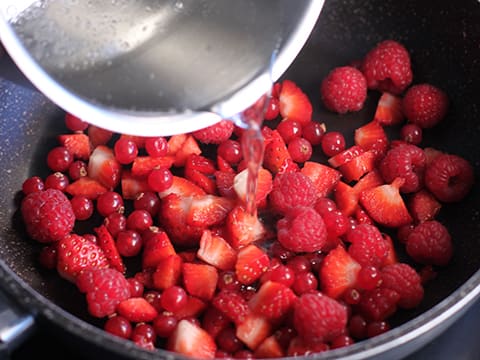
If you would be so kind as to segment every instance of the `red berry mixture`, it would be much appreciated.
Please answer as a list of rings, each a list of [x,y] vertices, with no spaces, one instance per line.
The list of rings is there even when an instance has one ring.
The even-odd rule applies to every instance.
[[[474,169],[464,158],[429,147],[418,147],[429,139],[422,136],[445,116],[447,100],[444,94],[429,85],[418,85],[408,89],[412,79],[409,53],[400,43],[388,39],[370,50],[359,66],[334,68],[320,85],[324,107],[337,113],[354,112],[362,109],[369,89],[382,91],[370,121],[344,134],[312,118],[313,108],[321,106],[319,98],[312,103],[306,93],[290,79],[274,84],[265,117],[269,124],[261,129],[265,151],[258,172],[256,194],[247,206],[248,163],[241,148],[249,133],[227,120],[190,134],[146,138],[115,134],[86,123],[68,114],[65,119],[68,133],[58,135],[58,144],[48,153],[47,166],[51,172],[43,177],[31,176],[22,183],[21,211],[27,235],[39,243],[38,263],[75,285],[85,295],[89,314],[109,333],[150,351],[159,347],[195,358],[277,358],[315,353],[346,346],[389,331],[391,318],[397,312],[417,312],[427,290],[424,283],[436,276],[441,277],[441,267],[448,265],[454,254],[454,240],[438,216],[449,203],[464,200],[474,184]]]

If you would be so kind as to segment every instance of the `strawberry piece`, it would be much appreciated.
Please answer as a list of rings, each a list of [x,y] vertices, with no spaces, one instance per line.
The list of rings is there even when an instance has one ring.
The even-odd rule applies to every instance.
[[[216,289],[218,278],[218,273],[215,267],[206,264],[184,263],[182,267],[183,280],[186,290],[190,295],[198,297],[205,300],[210,300],[212,299]]]
[[[134,160],[132,164],[131,171],[132,175],[136,177],[143,177],[148,175],[153,169],[160,168],[170,168],[174,162],[174,158],[170,156],[157,157],[145,156],[137,156]]]
[[[74,234],[67,235],[58,242],[57,249],[57,270],[60,275],[67,280],[74,282],[79,273],[86,269],[101,269],[109,267],[109,263],[102,249],[97,245],[81,236]]]
[[[380,224],[389,227],[398,227],[410,223],[412,219],[400,194],[399,189],[404,182],[404,179],[400,178],[396,178],[391,184],[387,184],[363,191],[360,197],[360,202],[371,218]]]
[[[263,166],[270,171],[275,174],[284,170],[289,167],[289,161],[292,161],[291,156],[288,150],[287,146],[285,142],[277,130],[272,130],[269,141],[265,143]]]
[[[205,227],[208,227],[222,223],[234,205],[234,201],[230,199],[212,195],[206,195],[202,196],[198,196],[191,198],[190,206],[187,215],[186,220],[189,225]]]
[[[88,160],[92,151],[92,146],[89,138],[86,134],[80,133],[73,134],[64,134],[58,136],[59,143],[67,149],[74,157],[74,158],[84,160]]]
[[[209,264],[214,266],[219,269],[224,270],[229,270],[233,269],[235,265],[237,252],[228,244],[228,242],[221,237],[214,234],[209,230],[205,230],[200,240],[200,246],[197,252],[197,257]]]
[[[255,314],[251,314],[246,317],[244,321],[237,326],[236,332],[236,336],[250,349],[255,350],[267,337],[271,335],[272,327],[268,320],[264,317]]]
[[[230,163],[223,158],[222,156],[218,155],[217,156],[217,164],[218,170],[222,172],[231,173],[235,174],[235,171]]]
[[[383,92],[379,100],[374,117],[374,121],[378,122],[381,125],[385,125],[387,126],[400,124],[404,119],[404,115],[402,109],[402,99],[399,97],[391,94],[387,92]]]
[[[115,268],[118,272],[124,273],[126,269],[122,259],[119,253],[114,239],[107,229],[105,225],[101,225],[93,230],[97,233],[98,244],[103,251],[111,267]]]
[[[332,167],[337,168],[363,153],[364,152],[363,148],[357,145],[354,145],[350,147],[333,156],[328,159],[328,162]]]
[[[262,274],[268,270],[270,260],[267,254],[257,246],[251,244],[240,249],[237,255],[237,260],[235,266],[235,271],[238,279],[240,283],[247,285],[251,284],[261,277]]]
[[[228,290],[222,290],[217,294],[216,294],[212,300],[212,304],[216,309],[227,317],[236,324],[238,325],[244,322],[246,318],[249,314],[250,310],[247,302],[242,295],[242,294],[236,291]]]
[[[70,184],[65,188],[65,192],[66,192],[72,196],[84,196],[92,200],[98,199],[98,196],[108,191],[106,187],[99,182],[87,176],[84,176]]]
[[[363,176],[353,187],[353,188],[359,195],[365,190],[370,189],[374,187],[379,186],[384,184],[384,182],[383,178],[377,169],[374,169]]]
[[[187,138],[187,134],[178,134],[174,135],[169,138],[167,143],[168,151],[167,155],[172,156],[174,156],[180,149],[185,142]]]
[[[188,157],[193,154],[200,155],[202,151],[194,137],[192,135],[188,135],[183,143],[179,149],[175,152],[174,165],[178,167],[184,166],[186,162]]]
[[[386,234],[382,234],[383,238],[385,239],[385,243],[388,249],[388,253],[382,264],[382,267],[393,264],[398,263],[398,259],[392,238],[388,235]]]
[[[217,348],[214,339],[203,329],[189,320],[180,320],[174,331],[168,340],[167,345],[168,350],[190,357],[200,359],[214,359]]]
[[[177,176],[173,176],[173,182],[169,189],[158,193],[159,197],[163,198],[170,194],[176,194],[181,197],[185,197],[198,196],[205,195],[206,193],[203,189],[192,182],[182,177]]]
[[[216,172],[215,165],[213,161],[200,155],[192,154],[187,157],[185,164],[184,171],[185,178],[186,178],[194,183],[204,190],[207,194],[215,194],[216,186],[215,182],[211,176]]]
[[[262,284],[260,288],[249,301],[249,308],[255,313],[263,316],[270,320],[277,320],[285,316],[292,307],[297,297],[291,289],[285,285],[277,282],[267,281]]]
[[[359,180],[362,176],[371,171],[375,168],[375,164],[377,156],[373,151],[366,151],[344,164],[337,169],[342,173],[343,178],[348,182],[355,181]]]
[[[188,296],[187,300],[187,304],[179,310],[175,311],[173,315],[174,315],[176,319],[180,320],[190,318],[196,318],[202,313],[203,313],[207,306],[206,302],[200,299],[193,296]]]
[[[260,168],[258,173],[257,180],[257,184],[255,196],[257,206],[263,202],[264,202],[268,195],[271,191],[273,182],[272,178],[272,174],[267,170],[263,168]],[[246,169],[236,175],[234,179],[234,189],[239,199],[245,202],[247,193],[247,186],[248,170]]]
[[[352,258],[342,246],[337,246],[335,249],[331,250],[323,260],[319,273],[320,285],[323,292],[328,296],[334,298],[339,298],[345,291],[354,287],[356,283],[359,272],[361,268],[360,264]]]
[[[158,218],[160,225],[164,228],[173,244],[178,246],[185,247],[197,246],[205,227],[190,225],[187,221],[189,211],[192,200],[192,198],[186,197],[182,197],[176,194],[169,194],[160,201],[159,215]]]
[[[88,136],[94,148],[100,145],[104,145],[108,143],[112,137],[114,133],[110,131],[93,125],[89,125],[87,131]]]
[[[121,172],[122,168],[120,163],[116,159],[113,150],[103,145],[98,145],[93,151],[90,156],[88,163],[88,176],[93,179],[96,180],[110,190],[114,189],[119,184],[121,177]]]
[[[258,359],[275,358],[280,358],[286,356],[281,345],[277,339],[275,335],[271,335],[264,340],[256,349],[254,353],[254,357]]]
[[[135,323],[142,322],[148,322],[153,320],[158,314],[157,310],[143,297],[131,297],[131,298],[124,300],[118,304],[116,309],[118,314],[124,317],[128,320]]]
[[[219,194],[223,197],[234,199],[238,197],[234,188],[234,183],[236,175],[235,172],[215,171],[216,186]]]
[[[208,194],[212,194],[212,195],[216,193],[216,184],[214,179],[197,170],[194,169],[189,171],[187,176],[187,172],[185,172],[185,175],[187,179],[188,179],[205,191]]]
[[[255,241],[262,239],[266,234],[266,230],[263,224],[259,220],[256,214],[251,214],[241,206],[235,206],[226,218],[226,228],[228,235],[228,239],[233,248],[237,249],[247,245]]]
[[[337,205],[338,210],[340,210],[345,216],[349,216],[353,214],[358,206],[358,196],[357,192],[354,188],[340,180],[336,185],[334,191],[334,198]]]
[[[420,223],[425,221],[434,220],[440,210],[442,206],[440,202],[427,190],[420,190],[412,195],[412,196],[408,201],[408,208],[415,222]]]
[[[383,128],[377,121],[372,121],[361,127],[356,129],[354,133],[354,140],[355,144],[361,147],[366,151],[371,150],[378,156],[385,154],[388,146],[388,139],[386,134]]]
[[[155,270],[152,275],[152,287],[159,290],[164,290],[178,284],[181,277],[183,261],[179,255],[174,254],[162,259],[158,261],[157,266]]]
[[[133,176],[129,170],[123,169],[120,183],[121,185],[122,197],[127,200],[132,200],[136,199],[139,194],[147,192],[151,190],[146,179],[147,178],[141,178]]]
[[[287,118],[291,120],[299,122],[302,126],[311,121],[312,115],[312,104],[307,96],[295,83],[289,80],[286,80],[282,82],[281,90],[279,96],[279,110],[282,118]]]
[[[316,162],[310,161],[306,161],[301,171],[301,173],[308,177],[314,184],[317,190],[318,197],[325,197],[329,195],[333,190],[340,179],[341,173],[337,170],[325,165]]]
[[[149,235],[143,236],[144,242],[142,257],[142,268],[153,268],[157,267],[160,262],[165,259],[171,256],[177,254],[166,232],[158,229],[153,229],[148,232]]]

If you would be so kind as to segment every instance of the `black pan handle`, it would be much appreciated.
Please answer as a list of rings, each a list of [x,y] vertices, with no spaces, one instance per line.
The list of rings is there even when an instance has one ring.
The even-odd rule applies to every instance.
[[[15,348],[26,340],[30,336],[34,329],[35,323],[33,315],[21,308],[15,303],[0,291],[0,359],[8,359],[10,354]]]

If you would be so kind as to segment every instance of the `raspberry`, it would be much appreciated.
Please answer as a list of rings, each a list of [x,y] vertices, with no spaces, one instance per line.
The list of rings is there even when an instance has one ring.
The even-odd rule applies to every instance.
[[[297,301],[294,306],[294,324],[295,328],[301,337],[308,343],[318,343],[332,340],[343,333],[346,329],[347,319],[347,311],[345,307],[335,300],[318,292],[314,291],[302,295]]]
[[[373,290],[364,292],[358,305],[358,309],[361,315],[370,320],[376,321],[380,321],[384,320],[395,313],[397,309],[397,304],[401,296],[396,291],[386,288],[381,287]]]
[[[321,83],[321,94],[322,100],[326,108],[334,112],[342,114],[351,111],[358,111],[362,108],[367,96],[367,82],[362,72],[353,67],[346,66],[333,69]]]
[[[273,182],[273,187],[269,197],[272,208],[277,212],[283,214],[290,208],[300,206],[311,207],[315,204],[317,197],[317,191],[312,181],[305,175],[299,172],[287,172],[276,176]]]
[[[215,124],[203,129],[193,132],[192,135],[199,141],[208,144],[219,144],[229,139],[233,132],[234,128],[234,123],[228,120],[222,120]]]
[[[103,269],[87,269],[80,273],[76,279],[76,284],[80,291],[86,293],[86,297],[88,305],[89,313],[93,316],[98,317],[102,317],[110,315],[114,313],[117,305],[122,301],[130,297],[130,287],[128,282],[120,272],[111,268]]]
[[[357,226],[348,232],[346,237],[347,241],[351,243],[348,252],[355,260],[363,266],[369,266],[380,267],[388,254],[388,247],[378,228],[372,225],[366,224],[362,224]]]
[[[362,70],[366,78],[368,88],[396,94],[400,94],[409,86],[412,81],[412,73],[409,53],[402,44],[392,40],[386,40],[381,42],[367,54],[363,62]]]
[[[436,87],[428,84],[418,84],[408,89],[403,99],[402,105],[403,111],[407,119],[412,123],[417,125],[421,128],[430,128],[436,125],[444,118],[447,112],[449,103],[447,95],[443,91]]]
[[[431,265],[444,266],[448,264],[452,256],[453,252],[451,237],[447,229],[440,223],[438,221],[432,220],[420,224],[414,228],[408,237],[406,247],[407,253],[417,262],[424,264]]]
[[[60,191],[56,189],[46,189],[48,190],[31,193],[24,198],[21,205],[21,211],[27,232],[31,238],[43,243],[53,242],[59,240],[72,231],[75,220],[75,216],[70,202],[66,196]]]
[[[474,182],[474,176],[473,169],[469,162],[462,158],[456,155],[445,154],[441,154],[431,161],[425,172],[425,185],[435,196],[438,200],[445,202],[456,202],[462,200],[470,190]]]
[[[393,148],[387,152],[379,167],[382,176],[386,182],[391,183],[395,178],[400,177],[405,180],[404,184],[400,187],[400,191],[404,193],[411,193],[419,190],[423,184],[423,179],[426,161],[425,155],[422,149],[414,145],[405,144]]]
[[[424,292],[420,276],[412,267],[407,264],[401,263],[389,264],[382,269],[382,287],[394,290],[401,296],[398,302],[398,306],[406,309],[410,309],[418,306],[423,298]]]
[[[326,242],[327,238],[326,226],[321,216],[313,208],[305,207],[298,207],[290,209],[286,214],[286,217],[277,222],[277,237],[279,242],[288,250],[299,252],[314,252],[322,249]]]

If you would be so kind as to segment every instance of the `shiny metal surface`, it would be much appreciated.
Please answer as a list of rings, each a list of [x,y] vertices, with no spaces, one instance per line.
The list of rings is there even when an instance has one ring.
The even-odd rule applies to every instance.
[[[280,77],[294,59],[306,41],[317,19],[323,5],[323,0],[250,0],[236,1],[214,0],[87,0],[2,0],[0,6],[0,38],[17,65],[39,89],[60,106],[94,124],[126,133],[144,135],[169,135],[201,128],[242,111],[270,89],[271,83]]]

